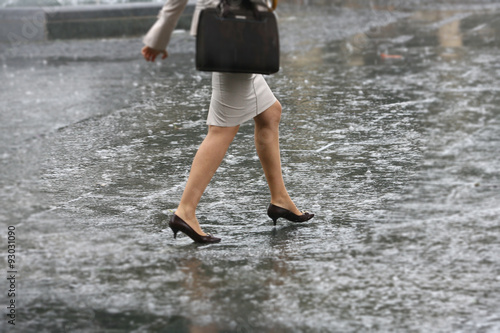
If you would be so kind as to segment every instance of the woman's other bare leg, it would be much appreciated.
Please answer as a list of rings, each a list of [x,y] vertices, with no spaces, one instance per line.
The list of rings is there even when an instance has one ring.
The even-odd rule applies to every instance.
[[[278,206],[289,210],[298,215],[302,214],[297,208],[290,197],[286,189],[282,175],[280,151],[279,146],[279,124],[281,116],[281,105],[277,100],[271,107],[254,118],[255,124],[255,146],[264,171],[271,194],[271,203]]]
[[[200,226],[196,216],[196,209],[201,197],[224,157],[230,144],[234,138],[240,126],[230,127],[209,126],[208,134],[203,141],[198,150],[193,161],[189,177],[178,207],[175,214],[186,222],[200,235],[205,235]]]

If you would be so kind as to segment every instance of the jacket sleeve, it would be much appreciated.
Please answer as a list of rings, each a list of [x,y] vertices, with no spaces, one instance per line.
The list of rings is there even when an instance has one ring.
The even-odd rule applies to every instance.
[[[144,44],[154,49],[161,50],[165,50],[170,40],[171,35],[183,11],[187,4],[188,0],[167,0],[167,1],[159,13],[158,18],[154,25],[152,26],[143,39]]]

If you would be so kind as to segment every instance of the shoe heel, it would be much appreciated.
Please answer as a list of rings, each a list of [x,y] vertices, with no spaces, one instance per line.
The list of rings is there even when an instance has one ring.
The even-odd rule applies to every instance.
[[[177,233],[179,230],[171,226],[170,227],[174,234],[174,239],[176,239]]]
[[[276,226],[277,221],[280,216],[278,216],[275,214],[268,212],[268,217],[272,219],[274,227],[275,226]]]
[[[268,210],[267,214],[269,218],[271,218],[273,222],[273,225],[276,226],[277,222],[277,220],[282,216],[278,216],[280,215],[275,213],[276,212],[270,212],[272,211]]]

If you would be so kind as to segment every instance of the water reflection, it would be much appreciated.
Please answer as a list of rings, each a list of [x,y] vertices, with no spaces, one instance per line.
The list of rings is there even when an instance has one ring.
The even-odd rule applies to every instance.
[[[451,11],[416,11],[403,23],[394,23],[365,32],[355,34],[345,39],[341,46],[342,54],[347,64],[354,66],[361,66],[372,64],[380,64],[384,62],[396,63],[412,56],[408,51],[415,51],[407,48],[423,44],[428,48],[421,51],[430,52],[429,46],[434,48],[431,52],[435,52],[444,60],[454,60],[463,56],[463,42],[461,26],[462,20],[468,17],[470,13]],[[414,31],[408,32],[422,25],[427,26],[416,35]]]

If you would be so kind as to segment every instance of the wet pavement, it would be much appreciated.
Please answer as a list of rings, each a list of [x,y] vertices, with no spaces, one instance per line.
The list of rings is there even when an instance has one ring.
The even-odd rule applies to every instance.
[[[424,332],[491,332],[500,331],[500,106],[500,5],[481,6],[443,6],[390,11],[381,9],[281,6],[282,71],[266,79],[284,107],[281,134],[284,176],[289,190],[299,207],[317,213],[311,223],[299,224],[279,220],[275,229],[265,211],[270,196],[253,145],[253,124],[243,125],[200,204],[198,215],[204,229],[222,238],[220,245],[198,246],[185,236],[174,240],[165,223],[181,196],[193,156],[206,131],[205,121],[210,95],[210,75],[194,70],[194,41],[185,31],[174,34],[168,61],[149,65],[139,57],[140,39],[59,41],[18,46],[1,45],[0,136],[0,185],[2,244],[6,242],[7,226],[15,226],[17,259],[16,326],[19,332]],[[10,327],[3,317],[0,328]]]

